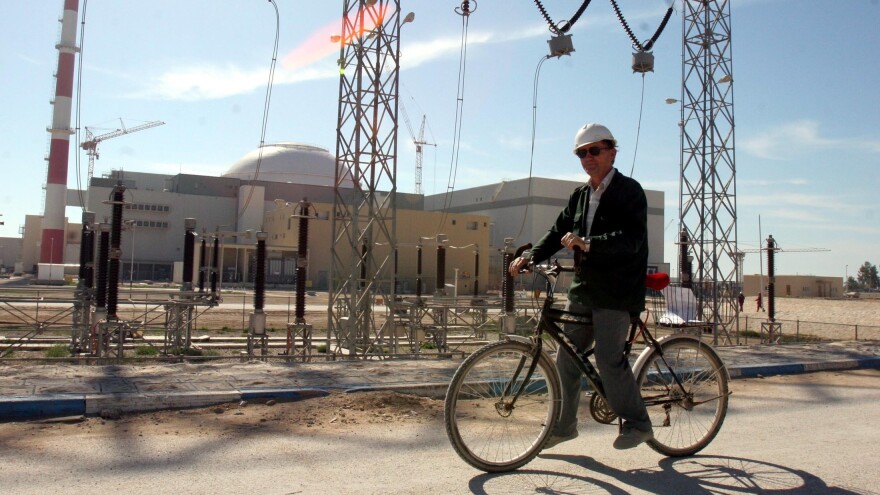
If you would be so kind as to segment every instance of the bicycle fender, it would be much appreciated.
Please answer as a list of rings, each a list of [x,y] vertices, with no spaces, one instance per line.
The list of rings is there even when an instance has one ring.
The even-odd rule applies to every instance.
[[[516,335],[511,334],[507,334],[503,336],[507,340],[518,342],[528,345],[532,345],[533,343],[531,339],[527,337]]]

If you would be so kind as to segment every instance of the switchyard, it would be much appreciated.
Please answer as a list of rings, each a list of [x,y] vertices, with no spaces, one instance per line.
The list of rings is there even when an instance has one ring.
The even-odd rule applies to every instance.
[[[277,327],[266,308],[267,267],[275,241],[265,227],[263,206],[273,186],[260,181],[261,163],[271,160],[269,145],[261,141],[252,175],[237,186],[235,216],[226,224],[212,219],[186,218],[175,210],[176,223],[124,217],[137,211],[170,212],[167,205],[137,203],[126,197],[126,177],[90,180],[99,141],[163,124],[156,121],[99,135],[90,132],[82,147],[89,153],[89,181],[113,190],[107,206],[113,217],[101,221],[83,206],[80,258],[76,289],[71,296],[59,291],[49,311],[44,300],[31,296],[2,298],[7,312],[29,329],[15,344],[28,342],[52,329],[69,325],[69,348],[74,356],[123,359],[134,342],[155,347],[163,357],[193,355],[197,320],[217,310],[224,303],[224,239],[234,239],[236,262],[233,281],[242,281],[240,273],[251,271],[252,297],[243,351],[246,358],[281,356],[290,360],[368,358],[423,354],[429,346],[437,356],[459,351],[469,342],[484,341],[499,333],[514,332],[529,320],[527,305],[514,301],[518,282],[505,274],[515,247],[515,227],[509,222],[482,244],[451,237],[450,210],[458,192],[451,181],[438,210],[440,221],[414,243],[401,242],[397,175],[400,49],[401,26],[414,21],[415,15],[401,10],[401,0],[343,0],[341,32],[333,38],[339,49],[339,92],[334,171],[325,201],[332,206],[322,219],[311,198],[283,198],[299,210],[286,218],[297,234],[295,265],[294,314],[283,323],[281,337],[269,335]],[[681,167],[678,223],[681,234],[678,267],[683,283],[694,288],[696,318],[717,343],[728,343],[738,323],[733,301],[741,285],[737,249],[730,15],[728,2],[681,1],[683,72],[681,100]],[[65,184],[59,178],[66,177],[75,61],[78,0],[64,1],[48,170],[39,264],[54,279],[53,265],[63,258]],[[123,232],[136,227],[177,227],[183,262],[181,288],[154,293],[142,299],[129,286],[129,300],[119,300],[124,251]],[[316,250],[330,251],[326,309],[320,323],[307,319],[306,298],[309,264]],[[674,11],[669,7],[650,40],[637,40],[615,0],[610,3],[634,47],[632,70],[643,78],[654,69],[652,50]],[[587,0],[566,20],[555,22],[539,0],[538,13],[547,21],[551,37],[547,59],[569,56],[574,52],[570,29],[587,11]],[[452,9],[462,22],[461,66],[465,68],[468,22],[477,12],[477,2],[463,1]],[[418,253],[414,298],[402,291],[400,258]],[[417,196],[421,198],[421,146],[430,144],[424,138],[425,116],[417,138],[404,112],[404,120],[417,147]],[[436,252],[435,287],[423,294],[423,255]],[[310,222],[328,221],[330,236],[309,239]],[[473,251],[473,260],[446,263],[449,250]],[[276,36],[264,117],[268,114],[277,43]],[[473,274],[467,291],[459,291],[458,272]],[[129,278],[134,280],[134,233],[131,229]],[[18,314],[18,307],[43,307],[35,315]],[[457,105],[463,103],[464,74],[462,70]],[[186,178],[179,175],[179,182],[165,188],[175,193]],[[489,228],[489,222],[472,221],[475,230]],[[515,212],[523,218],[530,213],[527,206]],[[195,179],[193,188],[205,188],[205,181]],[[456,273],[453,285],[446,282],[450,270]],[[131,308],[123,318],[120,305]],[[457,111],[456,130],[461,123],[461,112]]]

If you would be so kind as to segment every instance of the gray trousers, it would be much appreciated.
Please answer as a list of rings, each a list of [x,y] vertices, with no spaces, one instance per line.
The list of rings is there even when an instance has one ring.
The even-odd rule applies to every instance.
[[[593,326],[565,323],[563,330],[579,352],[589,348],[595,339],[595,359],[610,408],[624,420],[624,425],[644,431],[652,430],[650,420],[628,361],[623,355],[630,323],[630,314],[625,311],[591,308],[570,301],[565,309],[576,314],[587,314],[592,311]],[[561,416],[554,430],[554,435],[569,436],[577,430],[577,411],[580,399],[582,373],[568,353],[561,351],[557,353],[556,364],[561,379],[563,402]]]

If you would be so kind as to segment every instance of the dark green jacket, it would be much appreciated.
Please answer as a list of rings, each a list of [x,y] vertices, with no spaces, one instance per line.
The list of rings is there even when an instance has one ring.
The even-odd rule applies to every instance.
[[[591,240],[590,251],[583,257],[580,275],[575,275],[568,298],[589,307],[622,310],[633,312],[645,310],[645,277],[647,270],[648,249],[647,234],[647,201],[644,191],[637,181],[616,171],[600,200],[590,232]],[[537,263],[545,261],[562,248],[560,242],[563,235],[569,231],[585,238],[586,218],[591,188],[586,184],[575,190],[554,224],[531,251],[533,261]]]

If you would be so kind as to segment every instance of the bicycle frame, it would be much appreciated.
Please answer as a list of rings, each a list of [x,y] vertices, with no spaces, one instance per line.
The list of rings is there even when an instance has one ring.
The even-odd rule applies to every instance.
[[[552,307],[555,301],[554,293],[557,276],[562,272],[574,272],[573,268],[560,266],[557,261],[548,268],[535,267],[535,272],[546,280],[546,294],[543,304],[539,321],[531,338],[534,351],[531,357],[531,363],[524,379],[510,401],[499,401],[496,407],[512,408],[524,388],[529,382],[537,364],[537,358],[543,350],[543,335],[548,335],[557,343],[559,350],[569,355],[586,378],[590,386],[602,399],[606,399],[603,382],[596,368],[588,359],[595,352],[593,347],[581,353],[577,352],[574,345],[568,338],[559,323],[572,323],[588,325],[593,324],[590,316],[580,315]],[[668,366],[659,343],[653,336],[639,316],[632,316],[628,338],[624,347],[624,355],[629,358],[634,341],[640,335]],[[673,374],[674,381],[683,394],[685,389],[678,374]],[[652,401],[646,400],[646,406],[655,405],[675,400],[666,399]],[[509,396],[511,385],[517,381],[513,379],[504,390],[502,398]],[[518,377],[525,364],[522,359],[513,377]]]

